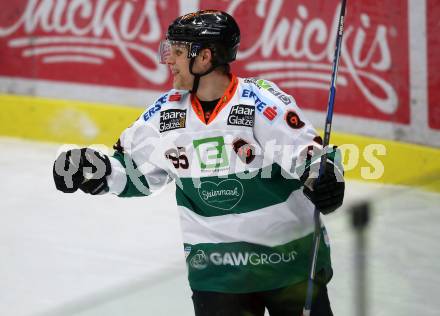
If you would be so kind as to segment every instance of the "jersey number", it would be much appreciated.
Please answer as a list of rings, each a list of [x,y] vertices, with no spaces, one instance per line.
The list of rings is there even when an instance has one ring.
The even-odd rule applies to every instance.
[[[177,149],[173,148],[165,152],[165,158],[170,159],[176,169],[182,168],[183,169],[188,169],[189,167],[189,163],[188,159],[186,155],[185,148],[183,147],[177,147]]]

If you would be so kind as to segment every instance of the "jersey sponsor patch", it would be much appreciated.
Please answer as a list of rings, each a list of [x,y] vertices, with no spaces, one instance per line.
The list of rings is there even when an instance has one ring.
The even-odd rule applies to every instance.
[[[299,255],[297,251],[287,249],[284,251],[271,250],[270,248],[266,251],[224,251],[220,249],[216,251],[210,252],[199,249],[193,254],[190,254],[187,259],[189,258],[189,265],[191,269],[202,270],[209,267],[220,266],[238,267],[241,266],[261,266],[268,265],[274,267],[279,264],[283,265],[296,261]]]
[[[235,140],[233,143],[233,148],[237,155],[244,163],[248,164],[252,162],[255,158],[255,147],[250,144],[246,141],[240,138],[240,139]]]
[[[173,109],[169,109],[161,112],[160,115],[159,130],[161,133],[164,132],[177,129],[184,128],[186,127],[186,110]]]
[[[240,202],[243,197],[244,193],[244,188],[242,183],[235,179],[226,179],[219,182],[207,181],[201,182],[198,192],[201,199],[205,204],[211,207],[223,210],[230,210],[234,208]]]
[[[254,126],[255,111],[255,107],[251,105],[238,104],[233,106],[232,107],[227,120],[227,124],[230,125],[250,127]]]
[[[199,270],[201,270],[206,269],[209,263],[208,257],[206,255],[204,251],[199,249],[191,258],[189,261],[189,265],[193,268]]]
[[[272,106],[269,106],[264,109],[263,114],[268,120],[272,122],[277,116],[278,114],[277,108],[276,106],[270,107]]]
[[[175,92],[175,93],[169,96],[168,101],[171,102],[176,102],[181,100],[182,96],[179,92]]]
[[[270,124],[274,123],[277,119],[277,118],[281,116],[283,112],[281,109],[274,105],[269,105],[268,100],[267,100],[262,96],[258,94],[253,91],[246,89],[244,89],[242,93],[241,97],[253,99],[255,103],[256,110],[261,114],[266,121]]]
[[[247,83],[252,83],[258,87],[259,89],[263,89],[266,90],[275,96],[286,105],[288,105],[292,102],[289,96],[280,90],[276,89],[268,82],[262,79],[250,78],[246,78],[244,81]]]
[[[161,110],[162,105],[166,102],[167,98],[167,94],[166,94],[162,96],[154,103],[156,104],[153,105],[144,112],[143,117],[144,121],[146,121],[146,122],[158,112]]]
[[[229,168],[229,161],[227,152],[225,146],[224,138],[221,136],[217,136],[219,137],[215,137],[193,140],[193,145],[195,149],[200,163],[200,167],[202,171],[209,171],[225,169]]]
[[[285,118],[287,125],[293,129],[299,129],[305,126],[305,124],[300,118],[296,112],[292,110],[290,110],[286,113]]]

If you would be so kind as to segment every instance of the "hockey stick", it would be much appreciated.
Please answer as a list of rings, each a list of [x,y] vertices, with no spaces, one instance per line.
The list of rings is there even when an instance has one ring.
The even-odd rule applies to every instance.
[[[324,174],[327,160],[327,156],[326,151],[329,144],[331,129],[336,89],[336,84],[338,67],[341,50],[345,16],[346,0],[342,0],[338,26],[338,30],[336,38],[336,45],[333,63],[330,90],[327,109],[327,113],[324,134],[323,145],[324,153],[321,157],[318,180]],[[314,223],[315,225],[313,239],[312,256],[310,266],[308,283],[307,288],[305,305],[303,312],[303,316],[309,316],[311,309],[316,266],[321,235],[321,230],[320,211],[315,206],[314,215]]]

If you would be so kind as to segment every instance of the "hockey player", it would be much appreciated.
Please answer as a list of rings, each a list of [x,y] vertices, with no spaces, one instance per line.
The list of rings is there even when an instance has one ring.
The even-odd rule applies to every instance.
[[[180,216],[189,279],[196,316],[233,315],[263,315],[266,308],[271,315],[300,315],[304,304],[314,226],[313,215],[315,205],[324,215],[332,212],[342,204],[344,193],[342,173],[330,157],[325,173],[318,182],[314,170],[319,163],[319,155],[314,154],[320,147],[320,138],[293,99],[271,82],[253,78],[239,78],[230,71],[229,63],[235,60],[240,40],[239,27],[231,16],[221,11],[209,10],[188,14],[178,18],[169,26],[166,38],[160,45],[161,62],[168,64],[173,77],[173,89],[164,94],[148,107],[134,124],[123,132],[111,157],[87,148],[70,150],[61,154],[54,163],[54,179],[57,189],[66,192],[74,192],[78,189],[91,194],[112,193],[122,197],[143,196],[156,192],[172,180],[176,181],[176,198]],[[316,284],[311,314],[315,316],[332,315],[326,285],[332,276],[329,245],[324,226],[322,229],[323,241],[319,249]]]

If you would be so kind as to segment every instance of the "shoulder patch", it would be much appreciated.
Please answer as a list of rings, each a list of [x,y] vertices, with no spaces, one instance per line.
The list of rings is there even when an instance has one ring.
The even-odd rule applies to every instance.
[[[286,105],[288,105],[292,103],[292,101],[291,97],[282,91],[277,88],[272,82],[261,79],[253,78],[247,78],[243,81],[246,83],[251,83],[255,85],[259,89],[265,90],[267,91],[276,97],[282,102]]]
[[[288,110],[285,116],[285,120],[288,126],[292,128],[293,129],[299,129],[305,126],[305,123],[301,120],[299,116],[295,111],[291,110]]]
[[[170,102],[177,102],[181,100],[182,98],[182,94],[179,93],[179,91],[177,91],[169,95],[168,100]]]

